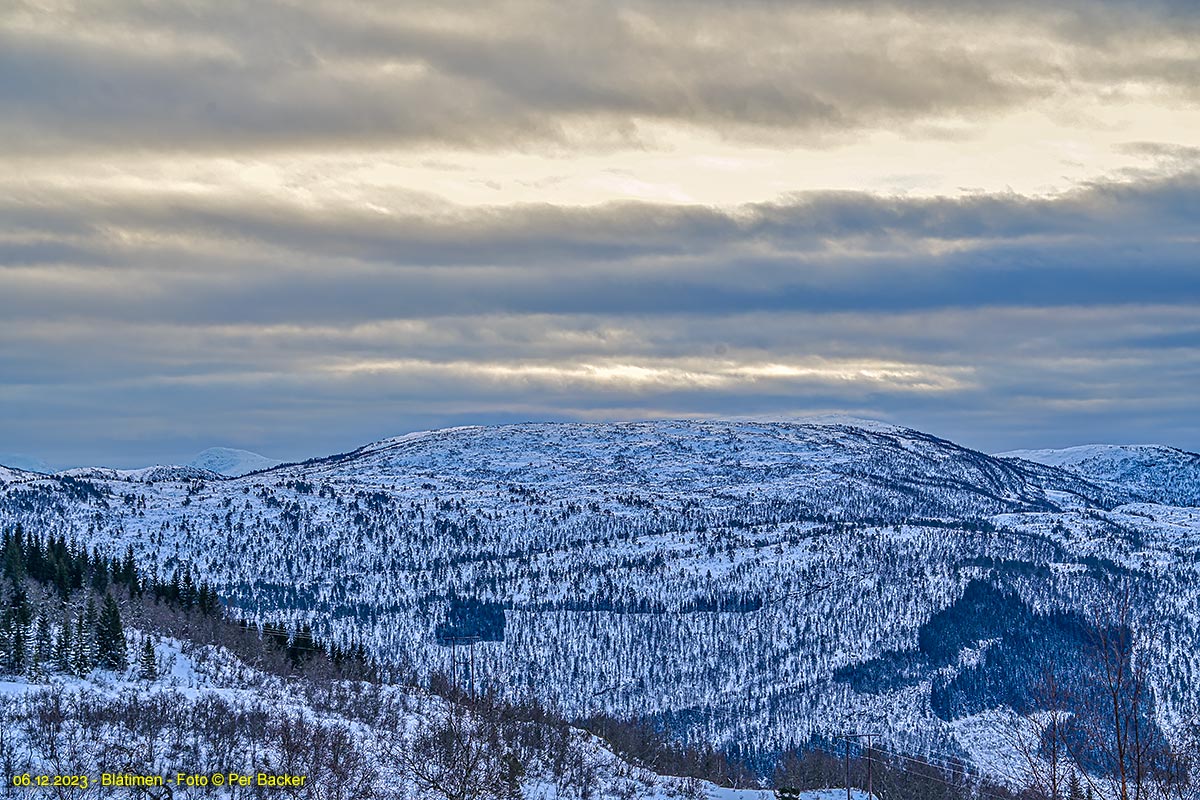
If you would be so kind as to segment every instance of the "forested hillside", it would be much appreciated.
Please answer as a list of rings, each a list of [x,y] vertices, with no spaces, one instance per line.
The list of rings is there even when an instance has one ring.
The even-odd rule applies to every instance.
[[[877,423],[837,420],[808,423],[658,422],[617,425],[530,425],[452,429],[385,440],[353,452],[230,479],[184,467],[133,471],[77,470],[54,477],[12,472],[0,492],[0,523],[96,550],[102,560],[130,555],[167,583],[177,574],[213,588],[237,618],[302,630],[347,652],[361,650],[384,678],[426,685],[436,673],[508,700],[533,697],[566,718],[641,718],[684,743],[722,748],[733,760],[769,766],[790,750],[850,731],[875,730],[888,751],[972,762],[1002,778],[1015,768],[1006,754],[1020,716],[1043,708],[1039,671],[1122,627],[1138,630],[1137,657],[1146,670],[1156,734],[1181,743],[1200,713],[1200,615],[1197,611],[1200,509],[1147,503],[1146,490],[1021,459],[993,458],[924,433]],[[1112,616],[1121,591],[1137,597],[1124,620]]]

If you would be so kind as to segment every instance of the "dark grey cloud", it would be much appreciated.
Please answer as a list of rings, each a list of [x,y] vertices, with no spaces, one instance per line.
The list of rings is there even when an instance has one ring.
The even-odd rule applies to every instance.
[[[1193,304],[1200,301],[1200,274],[1196,270],[1196,230],[1200,229],[1200,178],[1193,173],[1134,184],[1100,184],[1049,200],[1004,194],[959,198],[907,199],[860,193],[814,193],[726,212],[711,208],[622,204],[572,209],[544,206],[399,216],[352,212],[318,213],[262,205],[217,205],[182,200],[162,205],[136,197],[88,203],[68,193],[35,206],[19,196],[0,204],[0,217],[13,214],[18,239],[0,243],[0,311],[7,319],[38,318],[46,308],[86,318],[198,323],[287,322],[341,323],[464,314],[591,313],[605,314],[878,311],[1017,305]]]
[[[1200,289],[1195,257],[1200,218],[1200,181],[1190,173],[1133,183],[1099,184],[1049,200],[1006,194],[933,199],[884,197],[863,193],[813,193],[733,210],[618,204],[589,208],[434,209],[427,217],[307,214],[267,205],[180,199],[150,204],[136,194],[11,196],[0,203],[0,375],[0,439],[6,451],[32,454],[58,465],[89,461],[179,460],[209,444],[240,445],[295,459],[418,427],[520,419],[625,418],[658,415],[779,415],[837,410],[887,417],[990,449],[1110,439],[1149,439],[1197,449],[1200,438],[1191,408],[1200,373],[1196,326]]]

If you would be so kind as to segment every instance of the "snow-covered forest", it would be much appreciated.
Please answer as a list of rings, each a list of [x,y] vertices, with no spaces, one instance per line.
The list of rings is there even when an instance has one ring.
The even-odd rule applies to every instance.
[[[88,554],[91,561],[137,562],[159,602],[206,608],[275,632],[296,632],[396,685],[466,687],[504,703],[535,703],[563,719],[640,720],[682,747],[711,748],[765,778],[792,752],[825,748],[836,758],[841,733],[871,730],[880,752],[968,766],[1015,790],[1029,778],[1029,763],[1014,744],[1047,714],[1046,675],[1059,666],[1058,682],[1081,698],[1098,665],[1087,654],[1114,632],[1130,631],[1128,660],[1145,674],[1147,734],[1177,750],[1189,742],[1200,714],[1200,619],[1196,590],[1200,548],[1200,457],[1164,448],[1127,458],[1056,460],[1043,452],[994,458],[917,431],[851,419],[807,423],[658,422],[617,425],[532,425],[451,429],[378,442],[352,452],[229,479],[196,467],[71,471],[50,476],[12,470],[0,472],[0,525]],[[90,621],[88,607],[62,609],[50,592],[28,616],[27,652],[56,654],[55,632]],[[98,632],[104,592],[93,599]]]

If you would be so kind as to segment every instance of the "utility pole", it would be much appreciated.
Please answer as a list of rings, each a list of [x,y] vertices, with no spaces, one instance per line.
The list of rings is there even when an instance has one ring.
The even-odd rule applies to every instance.
[[[460,642],[469,646],[469,655],[464,657],[464,667],[469,666],[468,689],[471,698],[475,699],[475,670],[474,647],[476,642],[480,641],[480,636],[475,635],[471,636],[448,636],[443,639],[450,642],[452,650],[452,670],[454,689],[459,689],[459,679],[457,669],[457,647]]]
[[[845,763],[846,767],[846,786],[847,800],[851,800],[850,773],[850,761],[849,752],[851,740],[857,740],[866,739],[867,743],[866,755],[867,767],[867,788],[868,800],[874,800],[873,789],[873,774],[872,763],[873,739],[881,735],[877,733],[847,733],[840,736],[846,743]]]
[[[470,695],[473,701],[475,698],[475,669],[474,648],[477,637],[472,637],[470,640]]]
[[[868,800],[874,800],[872,781],[873,774],[872,765],[872,744],[873,734],[867,734],[867,784]]]
[[[846,796],[847,800],[851,800],[850,760],[850,741],[849,737],[845,737],[845,760],[846,782]]]

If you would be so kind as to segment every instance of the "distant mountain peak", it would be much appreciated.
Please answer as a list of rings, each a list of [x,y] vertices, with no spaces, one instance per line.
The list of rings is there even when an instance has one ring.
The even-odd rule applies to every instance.
[[[222,447],[213,447],[203,451],[186,464],[189,466],[211,471],[228,477],[235,477],[277,466],[285,462],[248,451],[239,449]]]
[[[38,473],[47,474],[53,471],[46,462],[34,456],[18,453],[5,452],[0,454],[0,465],[9,469],[25,473]]]

